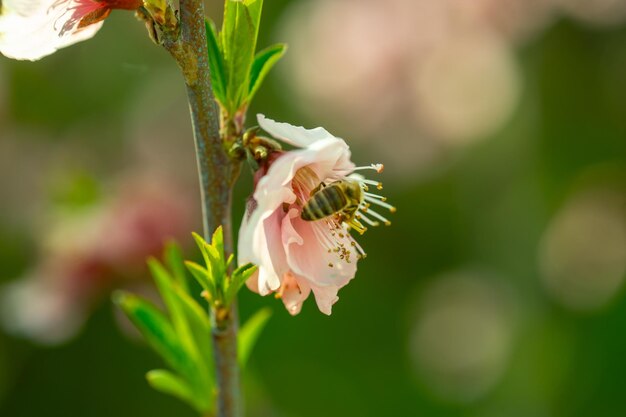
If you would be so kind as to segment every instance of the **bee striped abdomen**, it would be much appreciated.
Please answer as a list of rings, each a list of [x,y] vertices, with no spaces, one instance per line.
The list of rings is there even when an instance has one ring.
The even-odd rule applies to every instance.
[[[347,206],[348,202],[346,197],[342,190],[337,186],[331,184],[330,186],[323,188],[314,194],[308,201],[302,209],[301,218],[308,221],[318,220],[329,216],[341,211]]]

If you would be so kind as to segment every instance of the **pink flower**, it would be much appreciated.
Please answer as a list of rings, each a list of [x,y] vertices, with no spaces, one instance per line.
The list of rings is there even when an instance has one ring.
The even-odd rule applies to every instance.
[[[351,162],[349,146],[342,139],[335,137],[322,128],[309,130],[284,123],[279,123],[259,115],[258,120],[260,126],[274,137],[300,149],[280,153],[258,172],[259,177],[247,215],[244,219],[239,234],[239,262],[243,264],[249,262],[257,264],[260,270],[248,282],[249,288],[263,295],[275,292],[281,297],[288,311],[294,315],[300,312],[303,302],[312,291],[320,311],[330,316],[332,306],[338,299],[337,292],[355,276],[357,260],[365,256],[364,251],[348,232],[352,228],[362,233],[367,229],[363,223],[375,226],[379,224],[376,218],[388,225],[388,220],[369,209],[370,204],[376,204],[394,211],[393,207],[384,202],[384,198],[367,192],[369,184],[381,188],[380,183],[366,179],[352,172],[361,169],[371,169],[382,172],[382,164],[358,168]],[[330,215],[312,221],[305,208],[320,186],[327,187],[338,185],[346,187],[356,185],[355,211],[352,215],[346,211],[336,211]]]
[[[11,58],[23,60],[37,60],[54,52],[59,49],[93,37],[102,25],[102,21],[107,17],[113,9],[137,10],[142,4],[142,0],[1,0],[0,5],[0,53]]]

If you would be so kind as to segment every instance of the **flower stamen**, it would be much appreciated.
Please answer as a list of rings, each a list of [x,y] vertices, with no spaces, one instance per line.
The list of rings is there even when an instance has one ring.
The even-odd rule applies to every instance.
[[[380,163],[376,164],[372,164],[367,166],[362,166],[354,168],[353,171],[368,170],[374,170],[378,173],[382,173],[384,169],[384,165]]]
[[[356,216],[359,220],[363,220],[366,223],[373,227],[376,227],[380,225],[380,223],[376,221],[374,221],[365,216],[364,214],[360,213]]]
[[[366,197],[368,197],[375,199],[381,200],[382,201],[386,201],[387,199],[388,198],[379,195],[367,192],[364,192],[365,197],[366,196],[365,200],[372,201]]]
[[[395,213],[397,209],[393,206],[379,199],[369,198],[366,194],[365,199],[365,200],[371,203],[385,208],[388,209],[391,213]],[[369,203],[368,206],[366,207],[369,207]]]
[[[387,226],[391,225],[391,222],[387,219],[381,215],[374,211],[371,210],[367,213],[374,217],[380,220],[381,221]]]
[[[382,190],[383,186],[384,185],[380,182],[363,178],[359,180],[361,181],[360,182],[364,184],[367,184],[375,186],[378,190]],[[366,189],[368,188],[363,188]]]

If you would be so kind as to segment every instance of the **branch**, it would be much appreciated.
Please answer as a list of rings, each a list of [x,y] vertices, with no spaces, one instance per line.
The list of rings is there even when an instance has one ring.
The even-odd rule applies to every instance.
[[[220,135],[220,116],[218,107],[213,95],[210,78],[203,2],[199,0],[180,0],[180,24],[178,28],[163,33],[162,44],[174,58],[182,71],[186,84],[193,128],[198,169],[201,188],[201,197],[205,240],[210,241],[212,233],[220,224],[224,227],[225,253],[233,253],[232,225],[231,214],[232,187],[238,175],[240,163],[229,158],[223,144],[223,139]],[[241,405],[239,379],[239,370],[237,360],[237,318],[236,305],[226,314],[212,317],[215,322],[212,331],[218,388],[217,417],[241,417]]]

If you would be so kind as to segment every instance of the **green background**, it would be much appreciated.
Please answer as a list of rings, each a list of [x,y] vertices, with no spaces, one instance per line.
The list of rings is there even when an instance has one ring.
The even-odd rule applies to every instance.
[[[520,104],[506,126],[491,137],[464,150],[445,168],[425,179],[394,172],[393,162],[385,164],[385,194],[399,209],[390,228],[370,231],[360,241],[370,256],[359,265],[358,277],[343,290],[330,318],[319,313],[310,298],[299,316],[292,318],[277,300],[243,291],[240,299],[241,317],[248,317],[262,306],[271,305],[275,312],[253,355],[245,380],[246,399],[249,416],[361,416],[576,417],[626,415],[626,298],[620,289],[604,307],[580,312],[563,306],[544,289],[538,265],[538,251],[545,230],[586,173],[608,170],[621,188],[626,162],[626,27],[592,29],[562,18],[516,52],[521,65],[524,87]],[[166,53],[150,43],[141,24],[125,13],[114,13],[97,37],[35,63],[0,60],[0,68],[6,91],[0,141],[10,127],[38,133],[27,140],[49,142],[54,149],[76,148],[100,161],[95,166],[73,159],[72,164],[98,179],[114,174],[126,161],[129,109],[136,98],[150,87],[161,102],[183,102],[183,81],[173,75],[171,85],[160,87],[147,81],[154,74],[175,69]],[[8,417],[191,416],[195,414],[182,403],[151,390],[144,380],[145,371],[162,366],[159,359],[142,344],[123,335],[114,317],[112,304],[104,297],[78,336],[58,347],[44,347],[0,332],[0,415]],[[454,271],[476,271],[507,295],[495,311],[513,311],[504,323],[510,342],[497,381],[476,398],[465,399],[440,393],[435,382],[414,367],[411,342],[423,298],[431,287]],[[1,214],[11,203],[0,196],[0,278],[7,281],[22,274],[37,261],[36,234]],[[262,112],[278,119],[312,125],[325,124],[295,109],[278,70],[272,74],[258,95],[250,113]],[[276,40],[275,25],[289,1],[272,1],[266,5],[260,42],[261,48]],[[240,218],[250,181],[246,175],[235,197],[235,219]],[[351,143],[356,161],[375,159],[364,141]],[[180,147],[193,147],[188,128],[178,138]],[[185,105],[174,108],[172,117],[187,118]],[[20,188],[21,171],[9,182]],[[48,175],[30,166],[30,175]],[[454,375],[451,384],[468,385]],[[180,169],[195,170],[192,160]]]

